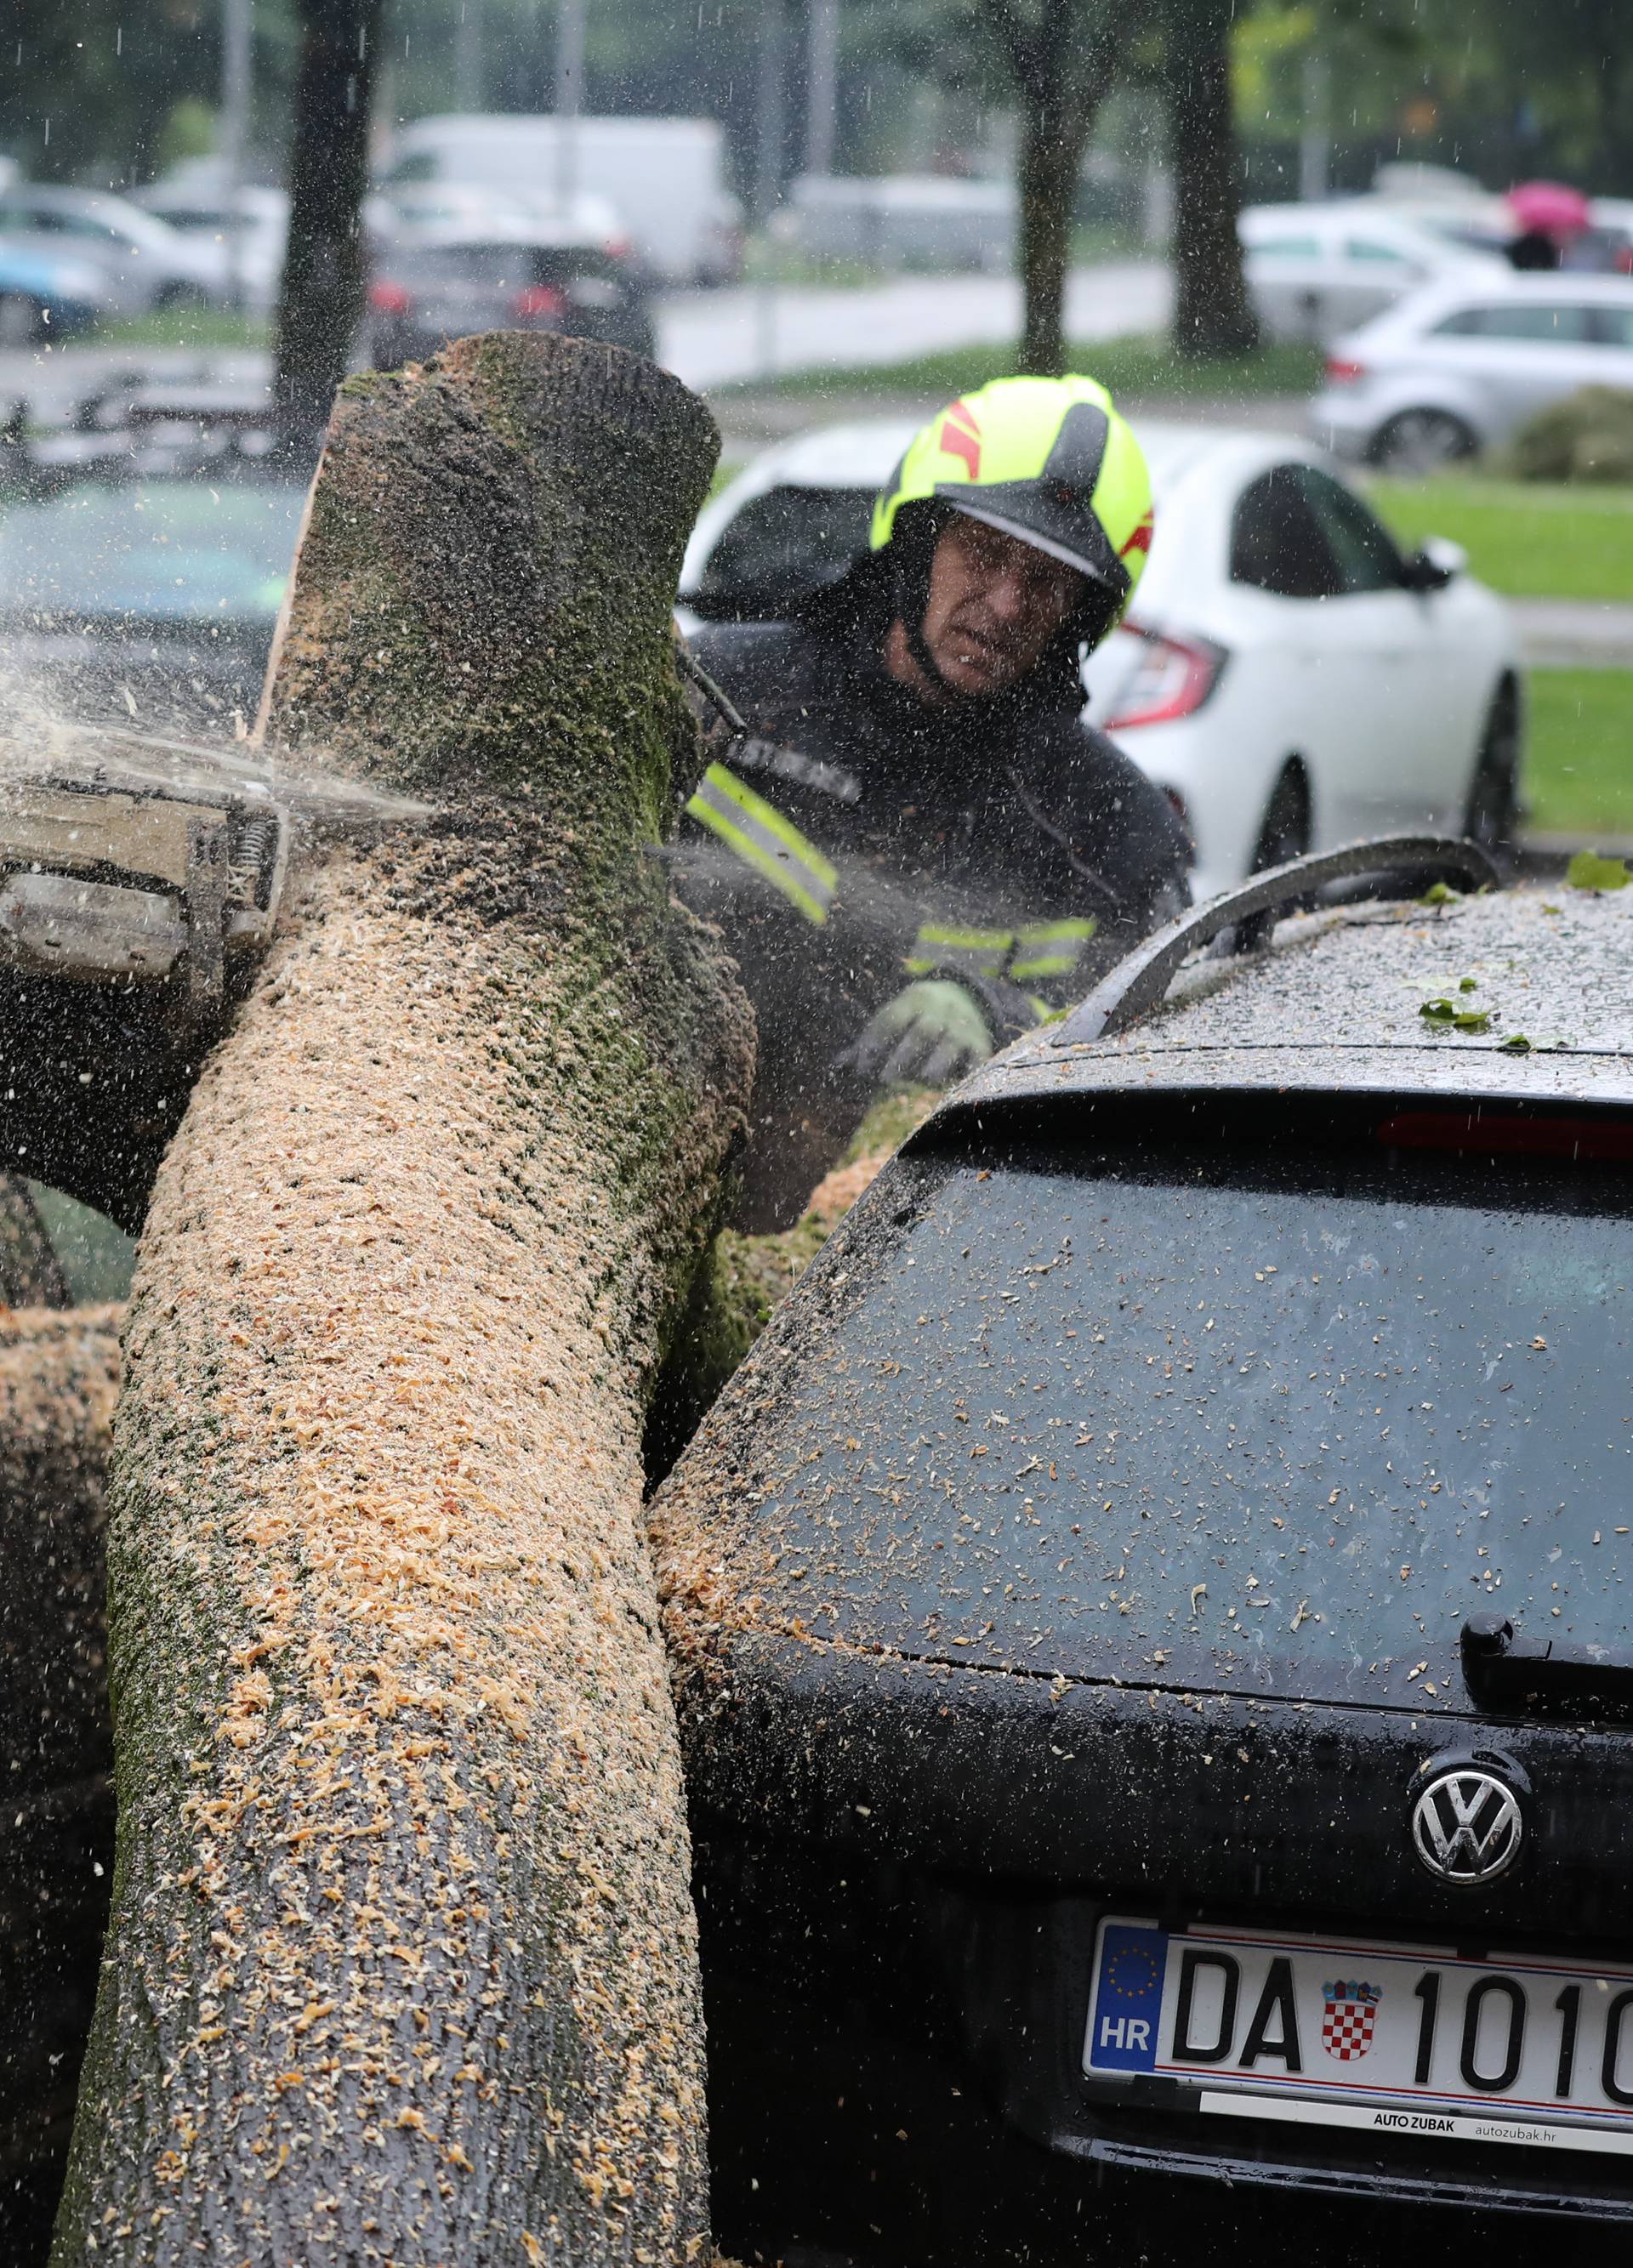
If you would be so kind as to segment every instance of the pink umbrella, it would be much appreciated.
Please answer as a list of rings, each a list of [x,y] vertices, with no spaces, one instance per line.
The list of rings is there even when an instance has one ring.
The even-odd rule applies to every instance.
[[[1557,238],[1578,235],[1591,225],[1592,216],[1588,198],[1569,185],[1546,181],[1534,181],[1518,185],[1507,193],[1506,202],[1519,227],[1526,232],[1536,232]]]

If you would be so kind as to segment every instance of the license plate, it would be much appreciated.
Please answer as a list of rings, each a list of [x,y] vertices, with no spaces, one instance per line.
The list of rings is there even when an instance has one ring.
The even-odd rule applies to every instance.
[[[1200,1928],[1172,1933],[1138,1918],[1106,1918],[1098,1927],[1083,2063],[1085,2074],[1102,2080],[1151,2075],[1182,2084],[1193,2109],[1220,2116],[1309,2123],[1411,2136],[1633,2154],[1633,1968],[1585,1970],[1555,1962],[1495,1955],[1487,1962],[1395,1944]]]

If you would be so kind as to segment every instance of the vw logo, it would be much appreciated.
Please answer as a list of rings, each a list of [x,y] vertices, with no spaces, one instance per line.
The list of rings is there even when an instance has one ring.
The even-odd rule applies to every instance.
[[[1503,1874],[1515,1859],[1523,1840],[1524,1822],[1517,1794],[1505,1782],[1483,1771],[1466,1766],[1445,1771],[1429,1782],[1415,1803],[1411,1821],[1413,1839],[1420,1859],[1434,1875],[1458,1884],[1484,1884]]]

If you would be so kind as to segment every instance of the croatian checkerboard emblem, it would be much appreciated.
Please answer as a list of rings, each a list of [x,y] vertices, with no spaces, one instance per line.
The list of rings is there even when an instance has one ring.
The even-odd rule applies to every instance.
[[[1323,2046],[1328,2055],[1342,2062],[1363,2058],[1371,2047],[1381,1990],[1362,1980],[1340,1980],[1323,1984],[1325,2007],[1321,2035]]]

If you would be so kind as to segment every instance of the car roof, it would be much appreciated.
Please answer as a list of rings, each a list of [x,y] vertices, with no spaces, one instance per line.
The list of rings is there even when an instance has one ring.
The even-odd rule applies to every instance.
[[[1410,241],[1453,261],[1459,256],[1459,248],[1423,224],[1415,212],[1369,199],[1340,199],[1320,203],[1292,202],[1265,204],[1244,209],[1238,224],[1252,233],[1278,229],[1327,234],[1361,229]],[[1483,255],[1471,251],[1467,255],[1471,264],[1477,264]]]
[[[595,230],[567,222],[556,223],[521,217],[514,221],[501,218],[481,225],[467,220],[401,225],[384,233],[381,255],[388,261],[425,252],[484,252],[494,249],[548,249],[600,250],[602,239]]]
[[[812,429],[761,453],[739,475],[761,491],[779,485],[878,489],[884,483],[925,418],[880,417],[853,420]],[[1311,454],[1303,443],[1245,429],[1139,417],[1132,420],[1159,489],[1171,485],[1205,454],[1228,448],[1243,448],[1274,457]]]
[[[1150,1094],[1154,1089],[1248,1094],[1421,1094],[1428,1099],[1633,1104],[1633,1005],[1625,980],[1633,946],[1633,889],[1600,895],[1560,886],[1521,887],[1450,900],[1336,909],[1282,924],[1270,949],[1227,961],[1193,960],[1160,1007],[1114,1038],[1075,1038],[1072,1016],[1018,1042],[951,1095],[937,1115],[1086,1094]],[[1444,998],[1492,1016],[1486,1031],[1459,1031],[1420,1013],[1425,1001]]]

